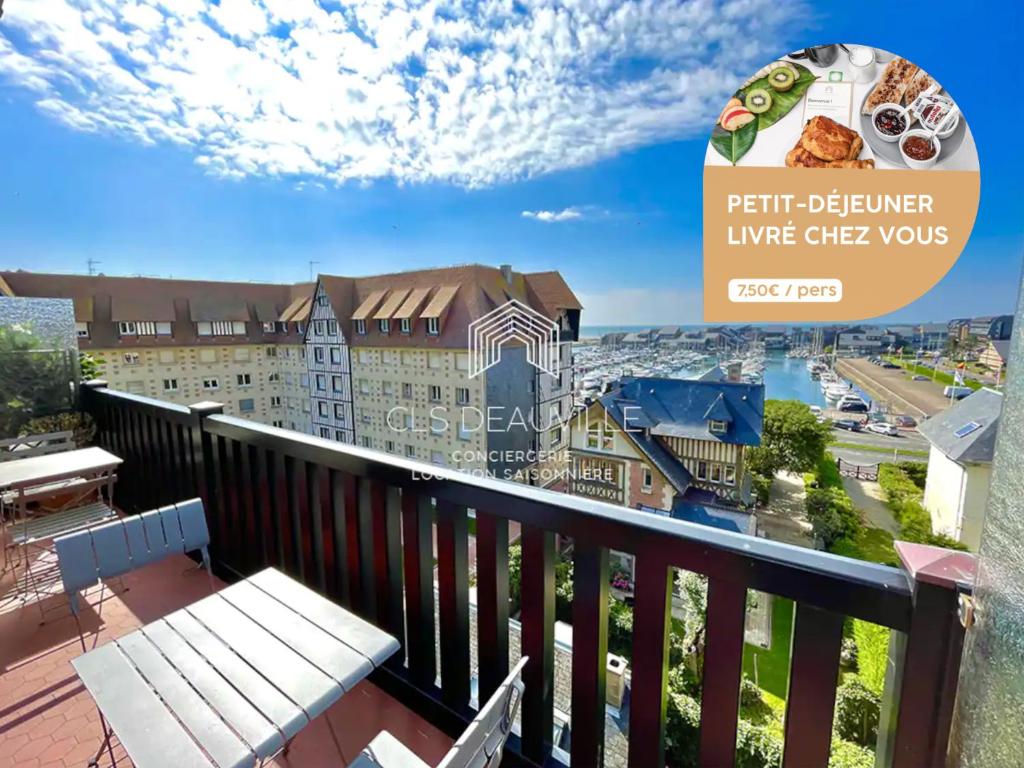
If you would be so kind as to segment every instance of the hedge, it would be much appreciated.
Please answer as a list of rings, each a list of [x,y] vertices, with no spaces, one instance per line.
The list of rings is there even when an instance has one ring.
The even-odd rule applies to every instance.
[[[866,686],[857,677],[852,677],[838,687],[836,695],[836,706],[834,723],[835,733],[843,739],[866,746],[872,746],[876,743],[880,714],[880,696]]]
[[[697,700],[681,692],[669,690],[666,715],[666,764],[675,768],[699,768],[699,757],[700,705]],[[737,728],[736,768],[777,768],[781,767],[783,744],[779,729],[754,724],[740,718]],[[871,750],[834,736],[832,740],[829,768],[874,768],[875,756]]]
[[[906,541],[933,545],[946,548],[966,551],[967,547],[958,541],[946,535],[934,533],[930,514],[922,507],[924,482],[920,463],[906,462],[901,464],[882,464],[879,470],[879,483],[885,496],[887,506],[891,509],[900,528],[899,538]]]
[[[758,505],[765,506],[769,503],[770,494],[773,478],[755,473],[751,473],[752,483],[752,490],[755,498]]]
[[[830,549],[838,541],[845,538],[853,538],[858,532],[861,526],[861,522],[849,496],[843,488],[829,487],[825,488],[813,488],[807,491],[805,502],[808,520],[811,522],[815,536],[822,541],[826,549]]]

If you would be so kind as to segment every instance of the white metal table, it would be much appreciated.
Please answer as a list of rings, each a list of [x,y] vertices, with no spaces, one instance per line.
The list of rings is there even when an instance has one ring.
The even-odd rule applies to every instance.
[[[0,546],[3,550],[4,570],[8,564],[8,549],[13,546],[24,546],[101,521],[114,515],[112,508],[115,471],[123,460],[100,447],[89,448],[39,455],[0,464],[0,498],[12,511],[11,538],[7,540],[6,527],[0,519]],[[64,496],[69,499],[59,510],[30,517],[27,509],[29,502],[44,502]],[[87,497],[106,489],[107,500],[83,505],[81,501]],[[28,567],[26,554],[26,592],[28,588]]]
[[[260,765],[283,750],[311,720],[321,714],[400,648],[398,640],[276,570],[270,568],[79,657],[72,664],[99,707],[106,737],[99,751],[106,750],[116,765],[111,739],[115,734],[137,768],[237,768]]]

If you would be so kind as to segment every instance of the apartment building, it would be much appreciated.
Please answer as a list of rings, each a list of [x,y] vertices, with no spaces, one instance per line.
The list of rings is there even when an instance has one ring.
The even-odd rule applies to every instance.
[[[286,285],[0,272],[0,292],[14,296],[62,297],[73,299],[80,350],[94,355],[111,387],[183,404],[209,400],[225,403],[225,413],[459,469],[491,472],[495,476],[548,485],[556,484],[567,464],[573,386],[571,345],[578,337],[581,305],[557,272],[521,274],[508,267],[472,265],[357,278],[323,275],[314,283]],[[496,364],[476,376],[470,375],[469,325],[513,299],[557,325],[560,339],[559,368],[550,375],[531,365],[523,343],[507,338]]]
[[[305,340],[313,406],[312,423],[314,434],[441,465],[552,485],[566,464],[573,389],[571,342],[578,338],[580,304],[557,272],[522,274],[510,269],[470,265],[359,278],[321,275],[315,290],[311,321]],[[529,362],[525,345],[513,342],[503,346],[499,362],[475,376],[470,371],[470,324],[512,300],[516,300],[558,324],[561,349],[557,374],[544,373]]]
[[[284,285],[147,278],[40,274],[19,271],[0,273],[0,293],[12,296],[68,298],[73,301],[79,349],[97,359],[102,376],[115,388],[184,405],[206,400],[222,402],[225,413],[307,433],[311,426],[305,351],[303,340],[313,284]]]

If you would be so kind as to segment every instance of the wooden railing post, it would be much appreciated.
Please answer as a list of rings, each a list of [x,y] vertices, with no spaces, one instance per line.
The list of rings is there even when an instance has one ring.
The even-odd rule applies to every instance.
[[[215,478],[214,444],[210,434],[205,430],[203,422],[205,418],[223,413],[223,404],[211,401],[204,401],[188,406],[194,420],[189,431],[192,456],[192,462],[197,494],[203,501],[209,523],[222,513],[215,495],[217,484]],[[209,528],[213,537],[217,535],[218,526],[210,524]],[[214,538],[211,542],[215,560],[218,542]]]
[[[958,614],[959,593],[972,590],[976,563],[973,555],[920,544],[896,541],[895,546],[913,586],[913,609],[910,628],[907,634],[897,709],[896,728],[892,746],[892,768],[940,768],[945,765],[965,631]]]

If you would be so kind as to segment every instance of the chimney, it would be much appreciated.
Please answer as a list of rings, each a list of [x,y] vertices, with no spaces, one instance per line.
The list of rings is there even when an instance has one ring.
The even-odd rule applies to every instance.
[[[512,284],[512,266],[509,264],[501,264],[500,267],[500,271],[504,279],[507,284]]]
[[[727,367],[727,376],[726,380],[729,382],[742,382],[742,363],[736,362],[732,362]]]

